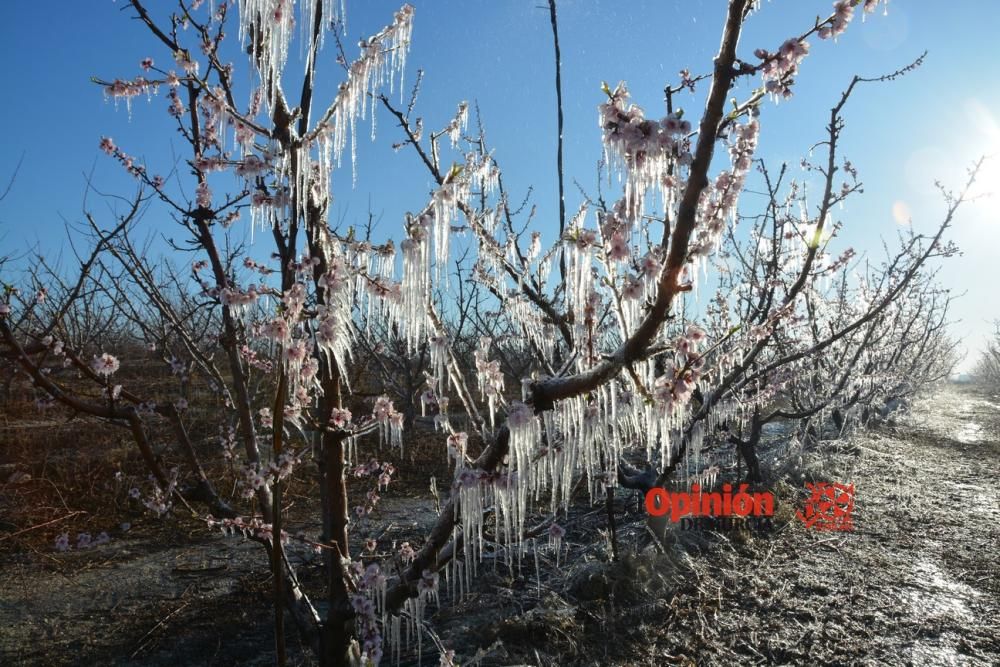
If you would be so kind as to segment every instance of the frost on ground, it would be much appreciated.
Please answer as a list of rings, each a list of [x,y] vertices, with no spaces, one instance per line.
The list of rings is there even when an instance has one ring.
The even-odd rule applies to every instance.
[[[779,501],[775,531],[768,537],[672,532],[664,548],[650,538],[636,497],[617,496],[619,562],[611,562],[605,507],[579,508],[567,518],[558,556],[547,537],[538,537],[537,550],[511,569],[486,540],[484,561],[465,595],[454,603],[448,585],[442,586],[442,611],[429,607],[427,630],[457,652],[461,663],[486,665],[875,664],[991,665],[1000,662],[1000,571],[995,554],[1000,541],[1000,496],[996,485],[1000,456],[1000,401],[967,388],[953,388],[913,406],[912,411],[869,433],[846,442],[829,442],[793,461],[773,485]],[[179,524],[158,529],[146,525],[101,547],[59,554],[31,548],[5,553],[0,572],[0,664],[270,664],[272,658],[268,574],[255,545]],[[853,481],[857,491],[853,533],[820,533],[806,529],[793,515],[805,498],[804,481]],[[413,536],[434,517],[433,502],[387,499],[380,520],[387,535]],[[423,640],[423,665],[437,665],[434,641]],[[306,578],[313,569],[305,552],[296,555]],[[293,664],[310,664],[293,639]],[[400,664],[418,665],[416,651],[402,655]],[[783,448],[778,432],[771,447]]]

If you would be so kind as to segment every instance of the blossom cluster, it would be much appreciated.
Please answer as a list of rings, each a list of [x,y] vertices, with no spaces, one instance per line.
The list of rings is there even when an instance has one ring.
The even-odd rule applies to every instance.
[[[603,141],[609,157],[624,164],[627,170],[626,198],[638,213],[637,207],[650,187],[659,186],[665,195],[665,201],[671,201],[673,188],[678,182],[675,176],[670,176],[670,165],[674,164],[680,167],[690,165],[692,159],[689,135],[693,128],[680,111],[671,113],[659,120],[647,119],[639,106],[629,103],[629,93],[624,83],[619,83],[613,91],[605,87],[609,100],[599,105],[599,123],[603,133]]]
[[[481,337],[479,346],[474,353],[478,386],[482,397],[488,400],[491,419],[493,424],[497,405],[502,398],[504,387],[504,377],[498,360],[488,360],[488,353],[492,340],[487,337]]]
[[[144,95],[150,98],[156,93],[159,83],[155,81],[151,81],[142,76],[138,76],[133,79],[117,79],[105,86],[105,96],[112,99],[117,103],[120,100],[124,100],[129,110],[131,110],[131,100],[136,97]]]
[[[837,0],[834,4],[834,14],[830,22],[820,28],[817,34],[822,39],[834,38],[843,33],[853,18],[855,6],[861,3],[861,0]],[[863,0],[863,10],[865,14],[874,12],[877,7],[882,0]]]
[[[146,176],[146,170],[144,166],[137,163],[135,158],[122,151],[114,142],[112,138],[103,136],[99,144],[102,151],[108,155],[115,158],[126,170],[131,175],[136,178],[141,179]]]
[[[377,485],[380,490],[386,487],[390,484],[392,476],[396,473],[396,469],[394,465],[388,462],[380,462],[372,458],[368,463],[356,465],[353,471],[354,478],[363,478],[377,475]]]
[[[166,488],[161,487],[156,480],[151,478],[152,491],[149,496],[144,499],[141,496],[141,492],[136,488],[130,489],[130,496],[135,499],[140,500],[145,507],[159,517],[168,513],[172,507],[172,497],[177,488],[179,469],[175,467],[170,470],[170,474]]]
[[[663,412],[669,414],[676,408],[682,407],[688,403],[701,376],[705,363],[705,358],[697,352],[699,344],[707,336],[702,329],[693,325],[688,327],[684,334],[675,340],[673,360],[664,374],[657,378],[654,385],[653,396],[656,403]]]
[[[395,410],[393,402],[386,396],[381,396],[376,399],[371,415],[378,424],[383,443],[387,442],[394,448],[402,449],[402,436],[404,415]]]
[[[217,528],[225,535],[241,535],[247,538],[256,538],[271,542],[273,538],[273,525],[265,522],[256,516],[248,519],[241,517],[217,519],[209,515],[205,521],[209,527]],[[290,538],[286,531],[282,530],[280,538],[282,544],[287,544]]]
[[[456,467],[456,474],[465,464],[467,459],[468,439],[467,433],[463,432],[456,432],[449,435],[446,440],[446,450],[449,463],[454,459]]]
[[[793,95],[791,87],[798,72],[799,65],[809,52],[810,44],[803,39],[791,38],[782,43],[777,52],[772,54],[763,49],[756,50],[755,55],[764,61],[761,67],[762,77],[765,83],[765,91],[775,98],[781,97],[787,99]]]
[[[695,238],[689,247],[689,259],[708,257],[719,244],[727,223],[734,217],[739,196],[743,189],[746,177],[751,165],[759,134],[759,122],[752,118],[749,122],[735,125],[732,131],[729,144],[729,151],[732,162],[732,171],[723,171],[718,174],[712,186],[702,191],[698,211],[699,224]]]
[[[237,449],[236,431],[234,427],[230,426],[220,426],[219,433],[219,443],[222,449],[225,460],[230,461],[236,461]]]
[[[95,538],[88,532],[79,533],[76,540],[75,549],[84,549],[109,543],[111,539],[107,532],[102,531]],[[71,545],[68,531],[56,536],[54,546],[55,550],[62,552],[75,548]]]
[[[347,574],[355,591],[350,598],[352,608],[355,612],[359,639],[361,644],[362,664],[379,664],[383,653],[383,640],[377,613],[385,608],[385,599],[387,579],[376,562],[365,567],[360,561],[345,561]]]
[[[219,297],[222,304],[230,308],[237,315],[255,302],[259,297],[258,289],[256,285],[250,285],[245,291],[237,287],[225,287],[221,289]]]
[[[802,38],[794,37],[786,40],[774,54],[764,49],[756,49],[755,54],[762,62],[760,69],[766,92],[776,98],[789,98],[793,94],[791,89],[800,64],[809,52],[809,43]],[[833,4],[834,10],[831,17],[818,26],[816,33],[820,39],[835,38],[845,32],[854,15],[855,8],[862,0],[836,0]],[[873,13],[881,0],[863,0],[864,13]]]
[[[365,495],[365,502],[354,507],[355,514],[360,520],[370,515],[381,500],[380,492],[389,486],[396,471],[395,466],[388,462],[380,463],[372,458],[368,463],[356,466],[353,471],[354,477],[361,478],[377,475],[376,489],[370,489]]]

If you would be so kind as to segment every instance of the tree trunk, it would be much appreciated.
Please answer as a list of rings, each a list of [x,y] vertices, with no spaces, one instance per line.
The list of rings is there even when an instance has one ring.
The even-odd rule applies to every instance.
[[[843,432],[844,422],[844,417],[839,409],[835,409],[832,413],[832,418],[835,426],[839,432]]]
[[[324,430],[320,436],[319,465],[322,518],[322,542],[334,548],[324,550],[324,564],[326,572],[329,609],[322,629],[320,663],[325,667],[339,667],[349,664],[349,652],[354,633],[349,594],[340,562],[342,558],[350,558],[348,535],[349,514],[346,478],[345,435],[342,431]],[[323,372],[323,396],[320,401],[320,423],[327,428],[334,408],[341,408],[340,371],[334,361]]]
[[[751,428],[751,432],[749,438],[745,440],[734,438],[738,448],[739,453],[742,459],[747,465],[747,481],[751,483],[758,483],[762,481],[759,459],[756,452],[756,447],[760,439],[763,424],[759,417],[759,412],[755,411],[752,421]]]
[[[348,502],[345,470],[346,464],[343,437],[340,433],[324,433],[322,440],[321,481],[323,513],[323,542],[336,548],[325,550],[324,564],[326,569],[329,609],[322,633],[321,643],[322,647],[321,664],[325,667],[348,665],[348,653],[353,635],[353,622],[350,618],[350,606],[347,588],[340,563],[341,558],[349,558],[348,529]]]

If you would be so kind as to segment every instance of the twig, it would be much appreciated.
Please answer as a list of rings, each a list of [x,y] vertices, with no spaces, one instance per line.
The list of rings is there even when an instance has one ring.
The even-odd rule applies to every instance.
[[[831,542],[840,539],[844,539],[840,535],[812,542],[809,546],[816,546],[822,544]]]
[[[561,238],[565,231],[565,221],[566,217],[565,208],[564,181],[563,152],[563,111],[561,77],[561,58],[557,24],[557,15],[556,0],[549,0],[550,19],[552,28],[555,56],[555,79],[557,110],[557,164],[559,207],[559,232]],[[566,270],[565,253],[560,252],[560,278],[565,281]]]
[[[184,609],[190,604],[190,600],[188,600],[165,616],[139,640],[139,644],[135,651],[130,655],[130,659],[135,658],[145,647],[145,640],[155,631],[164,624],[172,617]],[[184,591],[186,594],[190,587]]]
[[[608,485],[606,490],[607,494],[606,504],[607,508],[607,515],[610,534],[610,540],[612,555],[612,559],[615,563],[619,560],[618,553],[616,525],[614,511],[614,486]]]
[[[17,536],[18,535],[59,522],[79,514],[84,514],[87,512],[81,511],[75,511],[66,515],[31,527],[25,528],[0,538],[0,542]]]

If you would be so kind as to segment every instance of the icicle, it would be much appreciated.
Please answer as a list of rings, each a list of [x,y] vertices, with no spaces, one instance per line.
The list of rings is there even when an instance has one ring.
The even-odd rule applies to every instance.
[[[428,300],[430,296],[430,282],[425,225],[419,220],[410,225],[410,237],[404,240],[400,245],[403,255],[402,308],[400,320],[410,352],[416,350],[426,325]]]
[[[541,438],[540,424],[529,405],[515,400],[508,411],[508,426],[510,430],[510,485],[513,486],[515,501],[514,505],[516,536],[518,542],[523,534],[528,502],[529,492],[532,492],[531,458]]]
[[[541,573],[538,555],[537,540],[532,539],[532,548],[534,556],[537,589],[539,600],[542,598],[541,579]]]

